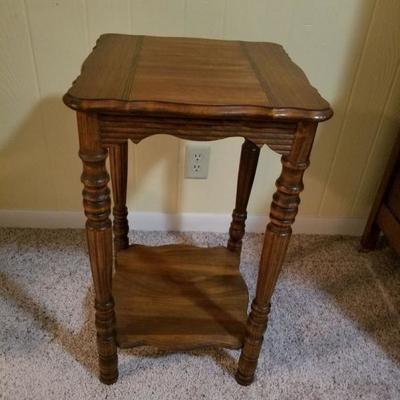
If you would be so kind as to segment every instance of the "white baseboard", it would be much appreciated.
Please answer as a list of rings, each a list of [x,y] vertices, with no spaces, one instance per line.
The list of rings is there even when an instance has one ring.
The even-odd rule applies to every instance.
[[[188,213],[174,214],[144,212],[129,213],[128,219],[131,227],[138,230],[173,231],[194,231],[227,232],[231,218],[229,214]],[[39,211],[17,210],[0,210],[0,227],[21,227],[54,229],[59,228],[84,228],[85,218],[82,212],[65,211]],[[365,218],[298,216],[294,225],[294,233],[361,235],[366,222]],[[264,232],[267,220],[267,216],[249,216],[246,225],[246,232]]]

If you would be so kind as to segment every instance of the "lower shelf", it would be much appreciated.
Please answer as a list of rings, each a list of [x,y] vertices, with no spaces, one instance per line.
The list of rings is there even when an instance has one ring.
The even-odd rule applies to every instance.
[[[116,262],[116,273],[113,280],[113,293],[115,301],[117,343],[122,349],[142,345],[151,345],[159,348],[175,350],[196,348],[206,346],[217,346],[231,348],[242,348],[245,325],[247,317],[248,293],[246,285],[239,271],[239,255],[223,247],[207,248],[200,248],[188,245],[169,245],[153,247],[135,245],[118,252]]]

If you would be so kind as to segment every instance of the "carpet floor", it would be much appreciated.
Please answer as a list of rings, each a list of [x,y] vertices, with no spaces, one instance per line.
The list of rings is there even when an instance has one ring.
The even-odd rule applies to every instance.
[[[148,347],[119,351],[119,381],[111,386],[102,385],[97,378],[97,363],[94,328],[93,292],[83,231],[74,230],[0,229],[0,399],[138,399],[142,400],[161,399],[214,399],[400,399],[400,260],[388,247],[367,254],[358,252],[358,238],[337,236],[294,235],[273,298],[269,324],[260,358],[255,382],[249,387],[238,386],[233,377],[240,352],[221,349],[205,349],[188,352],[168,353]],[[153,244],[180,242],[209,246],[226,243],[225,234],[135,232],[133,239],[138,243]],[[241,269],[252,297],[254,293],[258,260],[262,244],[262,235],[246,235],[242,256]]]

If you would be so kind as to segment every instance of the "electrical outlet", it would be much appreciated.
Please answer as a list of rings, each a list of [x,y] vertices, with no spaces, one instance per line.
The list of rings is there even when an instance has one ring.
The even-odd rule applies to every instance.
[[[185,149],[185,178],[200,179],[206,179],[208,176],[208,170],[210,154],[210,146],[187,145]]]

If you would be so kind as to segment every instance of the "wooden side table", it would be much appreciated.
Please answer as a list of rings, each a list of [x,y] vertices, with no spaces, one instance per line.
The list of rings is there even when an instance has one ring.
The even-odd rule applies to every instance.
[[[188,349],[203,346],[219,346],[238,349],[242,348],[236,379],[241,385],[252,383],[267,321],[271,297],[286,252],[299,203],[299,193],[303,190],[302,176],[309,163],[309,157],[318,123],[332,117],[330,106],[309,83],[305,75],[289,58],[281,46],[276,44],[182,38],[153,37],[107,34],[100,37],[93,51],[83,64],[81,74],[64,97],[65,104],[77,111],[81,158],[83,162],[83,203],[87,219],[86,228],[91,266],[96,296],[96,325],[101,381],[110,385],[118,379],[117,347],[126,348],[141,345],[151,345],[167,349]],[[152,247],[129,244],[126,200],[127,184],[127,140],[137,142],[160,132],[191,140],[214,140],[236,136],[244,137],[240,161],[237,192],[227,247],[201,248],[185,245],[171,245]],[[248,290],[239,270],[241,244],[245,230],[246,210],[256,170],[260,149],[265,144],[282,156],[282,172],[276,183],[259,269],[256,294],[247,318]],[[113,277],[112,224],[110,218],[110,196],[105,159],[109,153],[113,195],[115,273]]]
[[[399,132],[390,156],[381,182],[377,193],[365,228],[361,240],[361,250],[367,252],[375,249],[381,232],[384,234],[389,243],[396,252],[400,255],[400,132]]]

